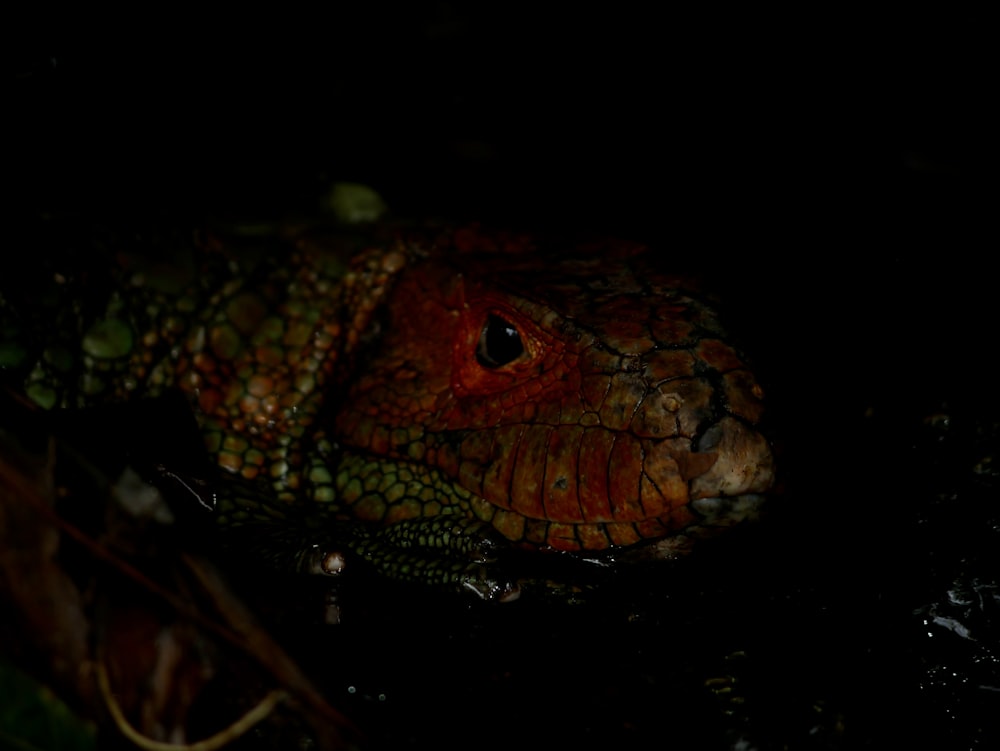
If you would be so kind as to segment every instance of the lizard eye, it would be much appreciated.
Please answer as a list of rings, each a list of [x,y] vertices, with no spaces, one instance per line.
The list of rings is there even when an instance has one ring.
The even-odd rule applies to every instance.
[[[477,346],[476,359],[481,366],[491,369],[498,368],[515,360],[524,353],[524,347],[517,329],[507,321],[494,314],[490,314],[482,329]]]

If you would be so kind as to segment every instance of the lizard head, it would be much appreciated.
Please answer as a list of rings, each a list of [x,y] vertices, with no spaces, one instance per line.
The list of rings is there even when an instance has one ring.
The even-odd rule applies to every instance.
[[[566,550],[601,550],[651,541],[685,540],[752,516],[775,479],[771,446],[758,428],[763,412],[763,393],[739,351],[730,345],[712,307],[677,279],[655,271],[646,252],[615,244],[543,255],[530,240],[456,236],[400,274],[388,302],[386,325],[378,346],[352,386],[337,419],[338,440],[355,449],[433,466],[471,494],[470,510],[515,543]]]

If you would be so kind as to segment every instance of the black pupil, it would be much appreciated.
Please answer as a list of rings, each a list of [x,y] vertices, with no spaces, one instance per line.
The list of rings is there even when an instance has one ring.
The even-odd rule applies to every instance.
[[[520,337],[514,326],[498,316],[490,314],[482,330],[477,348],[476,358],[480,365],[487,368],[497,368],[507,364],[518,358],[525,351]]]

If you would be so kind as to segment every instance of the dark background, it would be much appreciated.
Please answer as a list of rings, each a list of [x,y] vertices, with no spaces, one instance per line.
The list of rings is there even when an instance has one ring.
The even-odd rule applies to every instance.
[[[529,3],[374,3],[330,5],[325,16],[281,14],[183,17],[153,13],[65,16],[9,26],[11,60],[7,80],[9,147],[18,194],[76,205],[102,200],[150,205],[269,207],[302,198],[322,179],[360,179],[379,187],[398,211],[529,217],[661,232],[664,223],[709,239],[722,232],[766,245],[800,232],[803,247],[857,221],[904,211],[928,183],[952,195],[995,168],[996,147],[986,115],[991,109],[991,50],[980,38],[981,19],[910,13],[905,17],[808,12],[775,14],[672,11],[660,16],[629,2],[594,11],[555,12]]]
[[[762,538],[772,545],[735,544],[730,558],[682,564],[643,606],[572,612],[526,606],[496,614],[452,605],[417,613],[422,604],[355,603],[356,617],[330,639],[334,703],[346,704],[388,748],[435,741],[447,747],[500,747],[532,737],[520,725],[544,723],[539,742],[565,737],[577,744],[678,738],[721,748],[727,729],[700,725],[721,717],[698,694],[731,651],[749,653],[749,724],[728,718],[766,747],[856,748],[887,742],[988,742],[994,685],[998,620],[991,610],[947,616],[977,628],[978,640],[940,651],[952,631],[925,637],[922,618],[946,610],[955,581],[979,581],[987,600],[997,591],[995,486],[969,485],[969,467],[997,424],[977,419],[995,413],[997,132],[988,115],[996,98],[996,59],[980,18],[910,12],[904,16],[812,10],[780,13],[650,10],[625,2],[594,11],[554,12],[526,3],[382,3],[329,6],[323,16],[179,16],[151,13],[51,18],[9,25],[4,182],[15,217],[51,210],[106,217],[256,217],[311,210],[333,180],[355,180],[375,187],[398,215],[622,235],[651,242],[667,263],[707,272],[729,301],[730,320],[756,356],[783,446],[789,512]],[[932,415],[947,415],[963,432],[928,433]],[[416,633],[430,652],[407,648]],[[23,247],[14,232],[6,257]]]
[[[668,266],[709,272],[737,312],[732,323],[756,336],[757,359],[776,395],[793,394],[790,412],[801,416],[799,387],[812,399],[829,399],[834,391],[926,392],[989,393],[996,243],[997,143],[993,110],[997,62],[982,19],[956,13],[724,12],[720,9],[651,11],[636,3],[567,11],[525,3],[373,2],[330,5],[322,14],[246,13],[62,15],[10,24],[5,181],[15,215],[52,209],[125,218],[165,214],[196,222],[205,216],[274,217],[290,211],[313,211],[332,181],[355,180],[377,188],[398,216],[618,235],[653,243]]]

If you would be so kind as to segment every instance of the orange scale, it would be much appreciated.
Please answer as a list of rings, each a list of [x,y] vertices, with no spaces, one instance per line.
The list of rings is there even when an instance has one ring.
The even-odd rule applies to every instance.
[[[256,348],[254,359],[263,365],[272,367],[282,365],[285,351],[278,347],[271,345],[264,345]]]
[[[351,332],[356,334],[356,332],[365,331],[367,328],[369,313],[370,315],[371,306],[366,306],[356,314],[352,322],[352,327]]]
[[[612,447],[608,464],[610,481],[608,486],[609,496],[611,500],[613,517],[620,520],[643,519],[646,515],[640,501],[640,481],[643,458],[642,444],[625,434],[620,434]]]
[[[576,536],[574,525],[555,523],[550,523],[548,529],[546,541],[554,550],[568,551],[576,551],[580,549],[580,543]]]
[[[275,387],[274,380],[270,377],[263,375],[255,375],[248,381],[247,388],[248,393],[255,397],[264,397],[275,392]]]
[[[588,469],[585,475],[577,474],[575,478],[580,502],[586,518],[590,520],[607,520],[615,517],[611,505],[611,487],[608,467],[615,440],[614,435],[606,431],[589,429],[584,431],[580,440],[579,456],[575,467]]]
[[[250,414],[258,412],[260,405],[260,401],[257,397],[249,395],[244,395],[239,401],[239,409],[245,414]]]
[[[529,422],[533,421],[538,412],[538,405],[535,401],[529,400],[523,403],[520,407],[520,419],[524,422]]]
[[[543,503],[545,465],[547,460],[547,449],[552,429],[546,426],[527,426],[520,435],[517,446],[517,451],[510,488],[512,510],[533,518],[550,518]]]
[[[307,373],[296,373],[295,378],[294,387],[295,391],[300,392],[307,393],[312,391],[316,386],[314,375]],[[286,389],[279,389],[279,391],[286,391]]]
[[[587,550],[602,550],[608,548],[611,543],[602,525],[596,524],[581,524],[577,526],[577,534],[581,542],[583,548]]]
[[[197,370],[207,372],[215,370],[216,366],[216,362],[214,358],[203,352],[197,352],[193,358],[193,365]]]
[[[206,414],[213,414],[221,407],[222,401],[221,395],[218,391],[211,389],[202,389],[198,395],[198,404],[201,411]]]
[[[535,396],[544,389],[544,384],[537,380],[533,380],[525,383],[523,387],[527,397]]]
[[[641,539],[635,528],[631,524],[615,523],[604,525],[608,535],[614,545],[623,546],[631,545],[637,542]]]
[[[744,365],[734,351],[725,343],[715,339],[705,339],[700,342],[696,348],[696,354],[700,359],[719,371],[724,372],[740,368]]]
[[[272,392],[261,400],[261,411],[269,417],[273,417],[279,411],[280,407],[278,396]]]
[[[219,384],[223,387],[219,390],[223,391],[226,406],[235,412],[238,411],[241,402],[245,396],[244,383],[238,381],[229,381]]]
[[[546,544],[549,522],[545,520],[526,519],[524,541],[533,545],[540,546]]]
[[[584,432],[579,427],[568,429],[553,429],[549,436],[547,455],[544,468],[543,502],[546,518],[566,522],[583,522],[587,517],[586,510],[582,508],[577,479],[579,475],[579,447]]]
[[[289,391],[279,396],[279,405],[284,409],[290,409],[295,407],[302,402],[303,395],[297,391]]]
[[[369,448],[377,454],[382,455],[387,454],[390,446],[390,435],[388,429],[380,425],[376,425],[370,437],[369,444]]]
[[[639,535],[644,539],[648,539],[662,537],[666,532],[663,524],[657,518],[651,518],[636,522],[635,527]]]
[[[238,472],[242,469],[243,463],[240,455],[224,452],[217,455],[217,464],[221,467],[232,472]]]
[[[521,540],[524,536],[526,519],[522,515],[501,510],[498,510],[494,516],[492,524],[497,531],[509,540],[514,541]]]
[[[312,332],[311,328],[307,323],[297,321],[289,327],[282,341],[285,346],[291,348],[297,348],[307,345]]]

